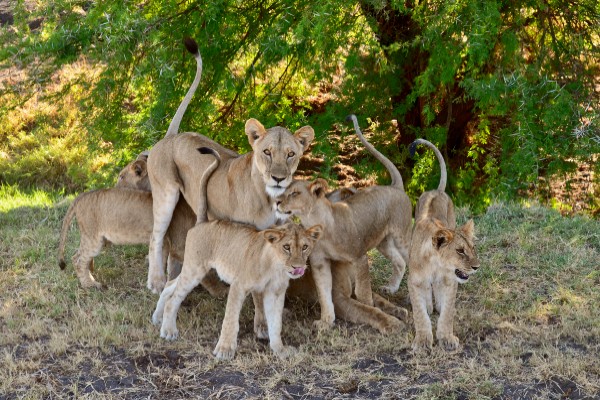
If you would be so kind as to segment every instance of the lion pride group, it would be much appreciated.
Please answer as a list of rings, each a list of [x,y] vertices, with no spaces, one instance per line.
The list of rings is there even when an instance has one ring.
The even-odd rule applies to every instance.
[[[168,340],[177,339],[176,317],[179,306],[188,293],[200,284],[215,296],[227,295],[226,310],[219,339],[213,353],[218,359],[229,359],[235,356],[241,306],[248,294],[252,295],[255,310],[254,331],[258,337],[268,339],[273,352],[283,358],[295,351],[281,342],[282,316],[285,296],[300,296],[320,302],[321,318],[313,323],[320,329],[330,328],[337,317],[354,323],[367,324],[382,332],[401,330],[410,321],[409,312],[372,291],[367,252],[375,248],[389,260],[393,269],[389,282],[382,289],[388,293],[397,292],[408,265],[408,285],[414,328],[413,350],[432,348],[434,342],[430,317],[434,309],[439,313],[436,332],[437,344],[451,351],[458,347],[459,339],[452,333],[457,285],[466,282],[480,265],[475,251],[473,220],[457,228],[453,204],[446,192],[446,166],[440,151],[431,143],[420,138],[409,147],[412,154],[420,143],[433,149],[440,164],[441,177],[438,189],[425,192],[417,201],[413,218],[412,204],[405,192],[402,178],[396,167],[370,144],[362,134],[355,115],[348,117],[365,148],[386,167],[392,179],[391,185],[331,190],[325,180],[306,181],[293,178],[301,156],[307,151],[314,138],[314,130],[306,125],[293,133],[282,127],[265,128],[257,119],[248,119],[244,128],[253,152],[241,155],[198,133],[178,133],[180,122],[201,78],[202,60],[196,43],[191,39],[185,39],[186,48],[196,59],[197,67],[195,79],[178,109],[164,138],[121,171],[116,187],[83,193],[73,201],[64,219],[59,244],[59,264],[63,269],[65,243],[71,220],[76,217],[80,233],[80,245],[72,259],[78,279],[84,288],[103,287],[92,275],[94,259],[107,241],[114,244],[149,244],[148,288],[160,296],[151,322],[161,326],[160,336]]]

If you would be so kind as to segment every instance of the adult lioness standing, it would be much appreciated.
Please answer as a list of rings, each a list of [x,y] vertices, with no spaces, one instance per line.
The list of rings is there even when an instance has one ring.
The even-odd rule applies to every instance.
[[[244,155],[239,156],[203,135],[191,132],[174,134],[175,129],[170,128],[167,136],[156,144],[150,152],[148,160],[148,173],[153,195],[153,210],[154,224],[149,253],[149,263],[148,288],[156,293],[160,293],[166,281],[161,262],[164,236],[181,192],[191,208],[197,211],[200,193],[197,183],[200,177],[213,161],[213,156],[199,154],[197,149],[201,147],[213,148],[222,155],[222,161],[208,183],[208,210],[210,218],[248,223],[262,230],[276,222],[273,198],[281,194],[292,181],[292,177],[297,168],[301,155],[307,150],[314,137],[314,130],[309,126],[302,127],[293,134],[285,128],[275,127],[267,129],[256,119],[249,119],[245,125],[245,131],[253,151]],[[190,97],[188,92],[174,119],[180,119]],[[195,53],[198,67],[194,82],[198,81],[201,71],[201,55]],[[170,125],[178,126],[178,120]]]

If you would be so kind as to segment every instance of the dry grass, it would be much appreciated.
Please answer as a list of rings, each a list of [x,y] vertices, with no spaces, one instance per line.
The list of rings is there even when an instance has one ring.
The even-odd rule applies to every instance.
[[[599,343],[600,339],[600,223],[596,220],[562,217],[557,213],[537,206],[495,205],[484,215],[475,217],[482,268],[472,281],[460,287],[455,328],[463,346],[452,354],[436,349],[429,354],[410,354],[411,329],[394,336],[384,336],[367,327],[338,322],[332,331],[316,333],[310,326],[318,316],[318,306],[292,299],[284,323],[283,342],[300,347],[298,356],[281,362],[271,354],[267,343],[253,338],[251,301],[247,301],[241,317],[238,354],[232,362],[216,362],[210,354],[218,338],[225,302],[197,289],[186,301],[179,314],[180,340],[172,343],[163,341],[149,319],[157,298],[146,289],[145,246],[112,247],[97,259],[95,276],[109,287],[103,291],[85,291],[80,288],[71,265],[64,272],[58,268],[56,255],[59,227],[70,199],[63,200],[56,194],[40,192],[21,193],[17,189],[4,187],[0,191],[0,399],[25,398],[235,398],[306,399],[319,398],[484,399],[525,398],[530,399],[598,398],[600,391]],[[390,268],[379,254],[373,254],[375,288],[385,281]],[[406,284],[391,301],[406,305]],[[74,252],[77,240],[72,228],[67,254]],[[460,210],[461,221],[467,217],[468,210]]]

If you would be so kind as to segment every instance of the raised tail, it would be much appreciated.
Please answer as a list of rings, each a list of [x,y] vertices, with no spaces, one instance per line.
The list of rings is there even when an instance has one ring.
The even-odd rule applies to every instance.
[[[441,176],[440,181],[438,186],[438,190],[444,191],[447,183],[447,170],[445,161],[441,153],[437,147],[432,143],[424,139],[417,139],[409,145],[409,151],[412,158],[416,151],[417,144],[421,144],[425,145],[433,150],[437,158],[440,165],[441,172]]]
[[[64,270],[66,266],[64,255],[65,246],[68,233],[71,222],[75,214],[75,206],[78,201],[79,197],[71,203],[63,220],[61,229],[58,250],[58,256],[59,264],[60,268]]]
[[[356,133],[359,138],[368,151],[383,164],[388,171],[391,177],[392,181],[391,186],[394,186],[404,190],[403,181],[401,174],[393,163],[370,144],[363,135],[359,127],[356,115],[352,114],[345,118],[348,121],[352,121]]]
[[[212,174],[218,167],[220,163],[221,159],[220,154],[215,150],[211,148],[207,147],[201,147],[197,150],[202,154],[212,154],[215,159],[211,165],[205,170],[201,178],[199,186],[200,190],[199,202],[197,212],[197,224],[203,223],[208,221],[207,210],[208,210],[207,193],[207,185],[210,178]]]
[[[199,84],[202,73],[202,59],[198,49],[197,43],[192,38],[185,38],[184,43],[187,50],[193,55],[196,60],[197,64],[196,74],[193,82],[177,110],[176,114],[170,124],[165,137],[168,136],[178,134],[180,124],[184,114]]]

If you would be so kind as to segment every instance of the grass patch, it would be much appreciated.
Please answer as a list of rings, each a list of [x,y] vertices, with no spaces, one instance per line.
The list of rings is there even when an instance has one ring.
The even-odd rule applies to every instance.
[[[24,191],[12,186],[1,186],[0,193],[0,347],[0,393],[10,398],[49,398],[70,396],[80,398],[130,398],[155,397],[178,398],[354,398],[477,399],[523,398],[542,399],[579,398],[596,395],[600,390],[600,369],[598,362],[600,335],[600,221],[582,217],[563,218],[558,212],[533,205],[495,204],[484,214],[475,216],[478,249],[482,267],[469,283],[459,287],[455,330],[462,343],[459,351],[450,354],[436,348],[429,354],[411,355],[412,328],[397,335],[385,336],[368,327],[337,321],[334,329],[323,333],[312,330],[312,321],[318,318],[319,306],[291,298],[284,320],[283,341],[299,348],[298,356],[281,362],[272,355],[266,342],[254,339],[252,302],[247,300],[241,316],[238,353],[232,362],[217,363],[210,354],[218,339],[226,300],[216,299],[200,288],[191,294],[179,312],[180,339],[172,344],[159,338],[159,330],[149,322],[157,297],[145,289],[147,246],[112,246],[97,258],[95,276],[108,287],[105,291],[81,290],[70,262],[64,272],[57,267],[56,253],[60,224],[71,200],[58,192]],[[392,268],[376,251],[371,256],[375,290],[386,281]],[[74,253],[78,240],[77,228],[71,228],[66,255]],[[406,281],[398,293],[389,300],[407,306]],[[468,209],[459,209],[459,224],[470,217]]]

